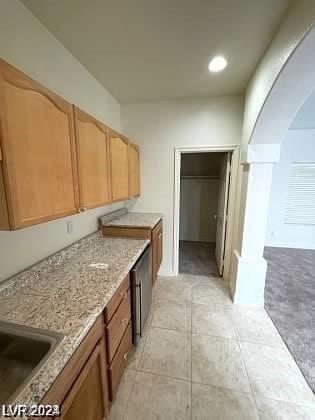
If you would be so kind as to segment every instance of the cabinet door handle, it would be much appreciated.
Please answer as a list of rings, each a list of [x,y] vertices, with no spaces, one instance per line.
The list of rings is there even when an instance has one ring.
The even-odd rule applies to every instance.
[[[126,352],[123,356],[123,357],[126,362],[128,358],[128,354],[130,353]]]
[[[129,321],[128,319],[123,319],[122,321],[121,319],[121,323],[123,326],[127,326]]]

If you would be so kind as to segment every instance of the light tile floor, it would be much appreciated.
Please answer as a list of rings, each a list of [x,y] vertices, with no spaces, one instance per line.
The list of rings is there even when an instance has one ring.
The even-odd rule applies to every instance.
[[[154,290],[152,308],[144,336],[136,350],[122,379],[116,399],[111,411],[110,420],[256,420],[315,420],[315,398],[265,310],[261,308],[247,307],[233,305],[222,279],[182,274],[177,277],[160,277]]]

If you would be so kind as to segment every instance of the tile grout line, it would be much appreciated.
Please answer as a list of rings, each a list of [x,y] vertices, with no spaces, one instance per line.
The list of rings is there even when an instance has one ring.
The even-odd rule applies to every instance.
[[[249,380],[249,374],[248,376],[247,369],[242,349],[241,344],[253,344],[257,346],[269,347],[269,348],[277,350],[282,350],[287,352],[289,357],[297,368],[299,372],[305,381],[308,388],[312,391],[311,387],[310,387],[298,365],[295,360],[293,356],[286,345],[286,344],[279,333],[280,341],[278,342],[274,342],[274,344],[266,343],[262,343],[257,340],[246,339],[242,339],[238,332],[232,319],[236,333],[237,340],[239,343],[239,345],[244,362],[247,375]],[[266,397],[262,396],[265,398],[272,399],[276,401],[290,402],[294,404],[299,405],[299,403],[295,401],[286,400],[274,398]],[[253,392],[254,399],[256,404],[256,394]],[[249,381],[251,388],[253,387],[250,381]]]
[[[237,341],[240,352],[241,357],[244,367],[248,381],[251,391],[251,392],[254,402],[255,405],[258,418],[262,419],[262,418],[259,411],[255,395],[251,381],[249,376],[247,367],[245,361],[244,355],[242,351],[241,344],[237,334]],[[234,328],[234,324],[232,320],[232,322]]]
[[[147,327],[147,332],[143,338],[144,342],[143,343],[143,347],[141,353],[140,360],[139,358],[138,366],[136,366],[134,370],[135,372],[135,380],[137,377],[138,372],[142,372],[138,368],[144,352],[145,345],[147,340],[153,317],[154,309],[152,315],[149,320],[150,322],[147,324],[146,329]],[[123,412],[123,420],[125,420],[128,406],[131,399],[132,394],[134,390],[134,387],[132,387],[132,388],[130,391],[125,408]]]
[[[248,391],[242,391],[235,388],[220,386],[209,383],[202,382],[196,381],[190,381],[190,379],[185,378],[181,378],[168,375],[164,375],[160,373],[155,372],[142,369],[129,369],[136,373],[136,372],[143,373],[153,376],[155,376],[163,378],[172,379],[179,382],[184,382],[188,384],[194,384],[203,386],[209,388],[215,388],[221,390],[229,391],[244,395],[252,395],[252,388]],[[268,397],[264,397],[264,398],[269,399],[276,401],[292,403],[293,404],[304,407],[312,407],[312,405],[298,404],[299,403],[284,400],[280,400],[273,398]]]
[[[160,373],[155,372],[142,369],[138,369],[138,370],[134,372],[140,373],[144,373],[152,376],[156,376],[161,378],[172,379],[179,382],[184,382],[188,384],[190,384],[190,379],[188,378],[181,378],[168,375],[164,375]]]
[[[254,402],[258,418],[261,419],[260,412],[259,414],[258,406],[256,400],[255,395],[251,381],[249,376],[248,371],[245,360],[243,352],[241,346],[241,342],[238,330],[236,327],[235,323],[233,320],[233,316],[231,315],[230,317],[232,326],[234,330],[235,334],[235,338],[239,349],[241,358],[245,371],[247,377],[251,392]]]
[[[190,290],[190,301],[185,299],[184,301],[164,299],[158,300],[154,303],[160,304],[169,303],[185,303],[190,305],[190,320],[191,326],[190,331],[162,327],[153,325],[153,318],[158,306],[152,305],[154,309],[153,313],[150,319],[152,321],[148,325],[147,333],[144,338],[143,347],[139,360],[138,367],[135,367],[135,378],[141,372],[154,376],[167,378],[188,384],[190,383],[190,419],[192,420],[193,416],[192,402],[193,394],[192,387],[194,383],[209,387],[220,388],[227,390],[234,391],[252,396],[254,405],[256,409],[255,411],[253,407],[253,412],[256,411],[257,419],[262,419],[262,415],[258,409],[258,400],[260,396],[274,401],[291,403],[297,406],[304,407],[312,407],[312,404],[298,403],[294,401],[286,401],[281,399],[266,397],[258,392],[254,392],[255,381],[251,382],[245,358],[245,354],[242,349],[242,344],[250,343],[258,345],[262,345],[262,344],[257,341],[249,339],[242,339],[240,332],[236,327],[236,322],[229,313],[229,319],[234,332],[235,336],[231,338],[211,334],[195,333],[193,331],[193,306],[196,302],[193,302],[193,289],[194,285],[191,285]],[[197,381],[193,383],[193,342],[192,342],[194,334],[210,337],[217,337],[225,340],[228,339],[236,341],[240,352],[240,357],[242,361],[245,373],[248,380],[249,388],[247,392],[237,390],[237,389],[222,387]],[[191,359],[190,364],[191,366],[190,379],[186,378],[185,379],[154,372],[142,369],[139,367],[143,361],[145,349],[145,347],[148,341],[149,331],[151,334],[153,329],[157,329],[189,334],[191,339],[190,352],[191,350]],[[126,420],[127,410],[133,395],[133,387],[129,394],[123,417]],[[196,303],[197,305],[206,306],[211,312],[211,307],[210,303]],[[275,346],[265,343],[263,344],[269,347],[282,348],[278,344]],[[231,305],[223,304],[222,303],[223,309],[228,309]],[[280,342],[284,343],[283,338]],[[289,351],[290,356],[294,359]]]
[[[208,383],[196,381],[191,382],[196,385],[200,385],[209,388],[214,388],[220,390],[233,392],[239,394],[245,395],[247,396],[252,395],[252,393],[251,388],[249,391],[245,391],[230,387],[216,385]]]
[[[144,356],[145,346],[147,342],[149,335],[150,329],[155,328],[151,326],[153,325],[152,324],[154,313],[156,308],[154,308],[152,314],[152,318],[150,315],[150,320],[149,324],[146,325],[147,330],[144,337],[142,338],[144,339],[143,346],[139,360],[138,364],[135,369],[136,371],[140,368],[141,362]]]
[[[125,420],[125,418],[126,414],[130,399],[131,399],[131,396],[134,388],[132,387],[129,393],[125,407],[123,411],[123,417],[122,415],[123,419],[121,420]],[[135,378],[137,374],[137,373],[136,371],[135,374]]]
[[[256,399],[260,396],[260,394],[253,391],[253,387],[249,377],[248,371],[245,360],[244,354],[242,350],[242,343],[254,344],[255,345],[264,346],[275,349],[287,351],[287,349],[284,342],[280,335],[280,343],[277,343],[274,345],[267,343],[262,343],[254,340],[246,339],[242,339],[238,332],[238,329],[236,328],[232,317],[232,323],[236,333],[236,337],[241,353],[241,355],[244,365],[249,382],[252,393],[259,417],[260,418],[262,417],[260,416]],[[261,395],[261,397],[275,401],[287,403],[291,403],[303,407],[307,407],[308,405],[294,401],[274,398],[267,396]],[[290,352],[288,352],[294,363],[297,365],[295,361]]]

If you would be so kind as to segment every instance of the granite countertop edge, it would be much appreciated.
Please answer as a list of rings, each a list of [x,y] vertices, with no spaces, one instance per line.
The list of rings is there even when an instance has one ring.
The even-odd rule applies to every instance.
[[[1,303],[15,299],[18,303],[26,300],[27,312],[33,303],[35,307],[40,302],[37,308],[23,317],[24,308],[19,311],[19,306],[7,314],[0,313],[0,320],[26,326],[54,331],[64,335],[63,339],[27,385],[10,404],[25,404],[29,405],[39,403],[86,336],[130,270],[149,243],[149,240],[135,239],[109,238],[101,237],[98,231],[80,240],[12,278],[0,290],[0,308],[2,309]],[[94,258],[107,256],[106,252],[110,253],[114,273],[104,271],[104,273],[87,271],[88,262]],[[56,313],[49,311],[49,304],[53,308],[57,308]],[[49,282],[55,288],[51,293]],[[45,328],[50,322],[53,326]],[[37,292],[37,285],[42,288]],[[75,305],[69,305],[69,300]]]
[[[111,220],[107,221],[105,216],[104,220],[100,217],[101,226],[114,227],[134,227],[152,229],[157,225],[160,220],[162,220],[162,214],[158,213],[136,212],[127,212],[127,213],[120,215],[116,217]]]

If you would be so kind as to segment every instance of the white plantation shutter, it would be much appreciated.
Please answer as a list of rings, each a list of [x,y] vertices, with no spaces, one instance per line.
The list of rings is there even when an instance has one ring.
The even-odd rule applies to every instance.
[[[311,225],[315,224],[315,162],[297,162],[292,164],[289,180],[287,205],[285,219],[285,223],[290,224],[300,224]]]

